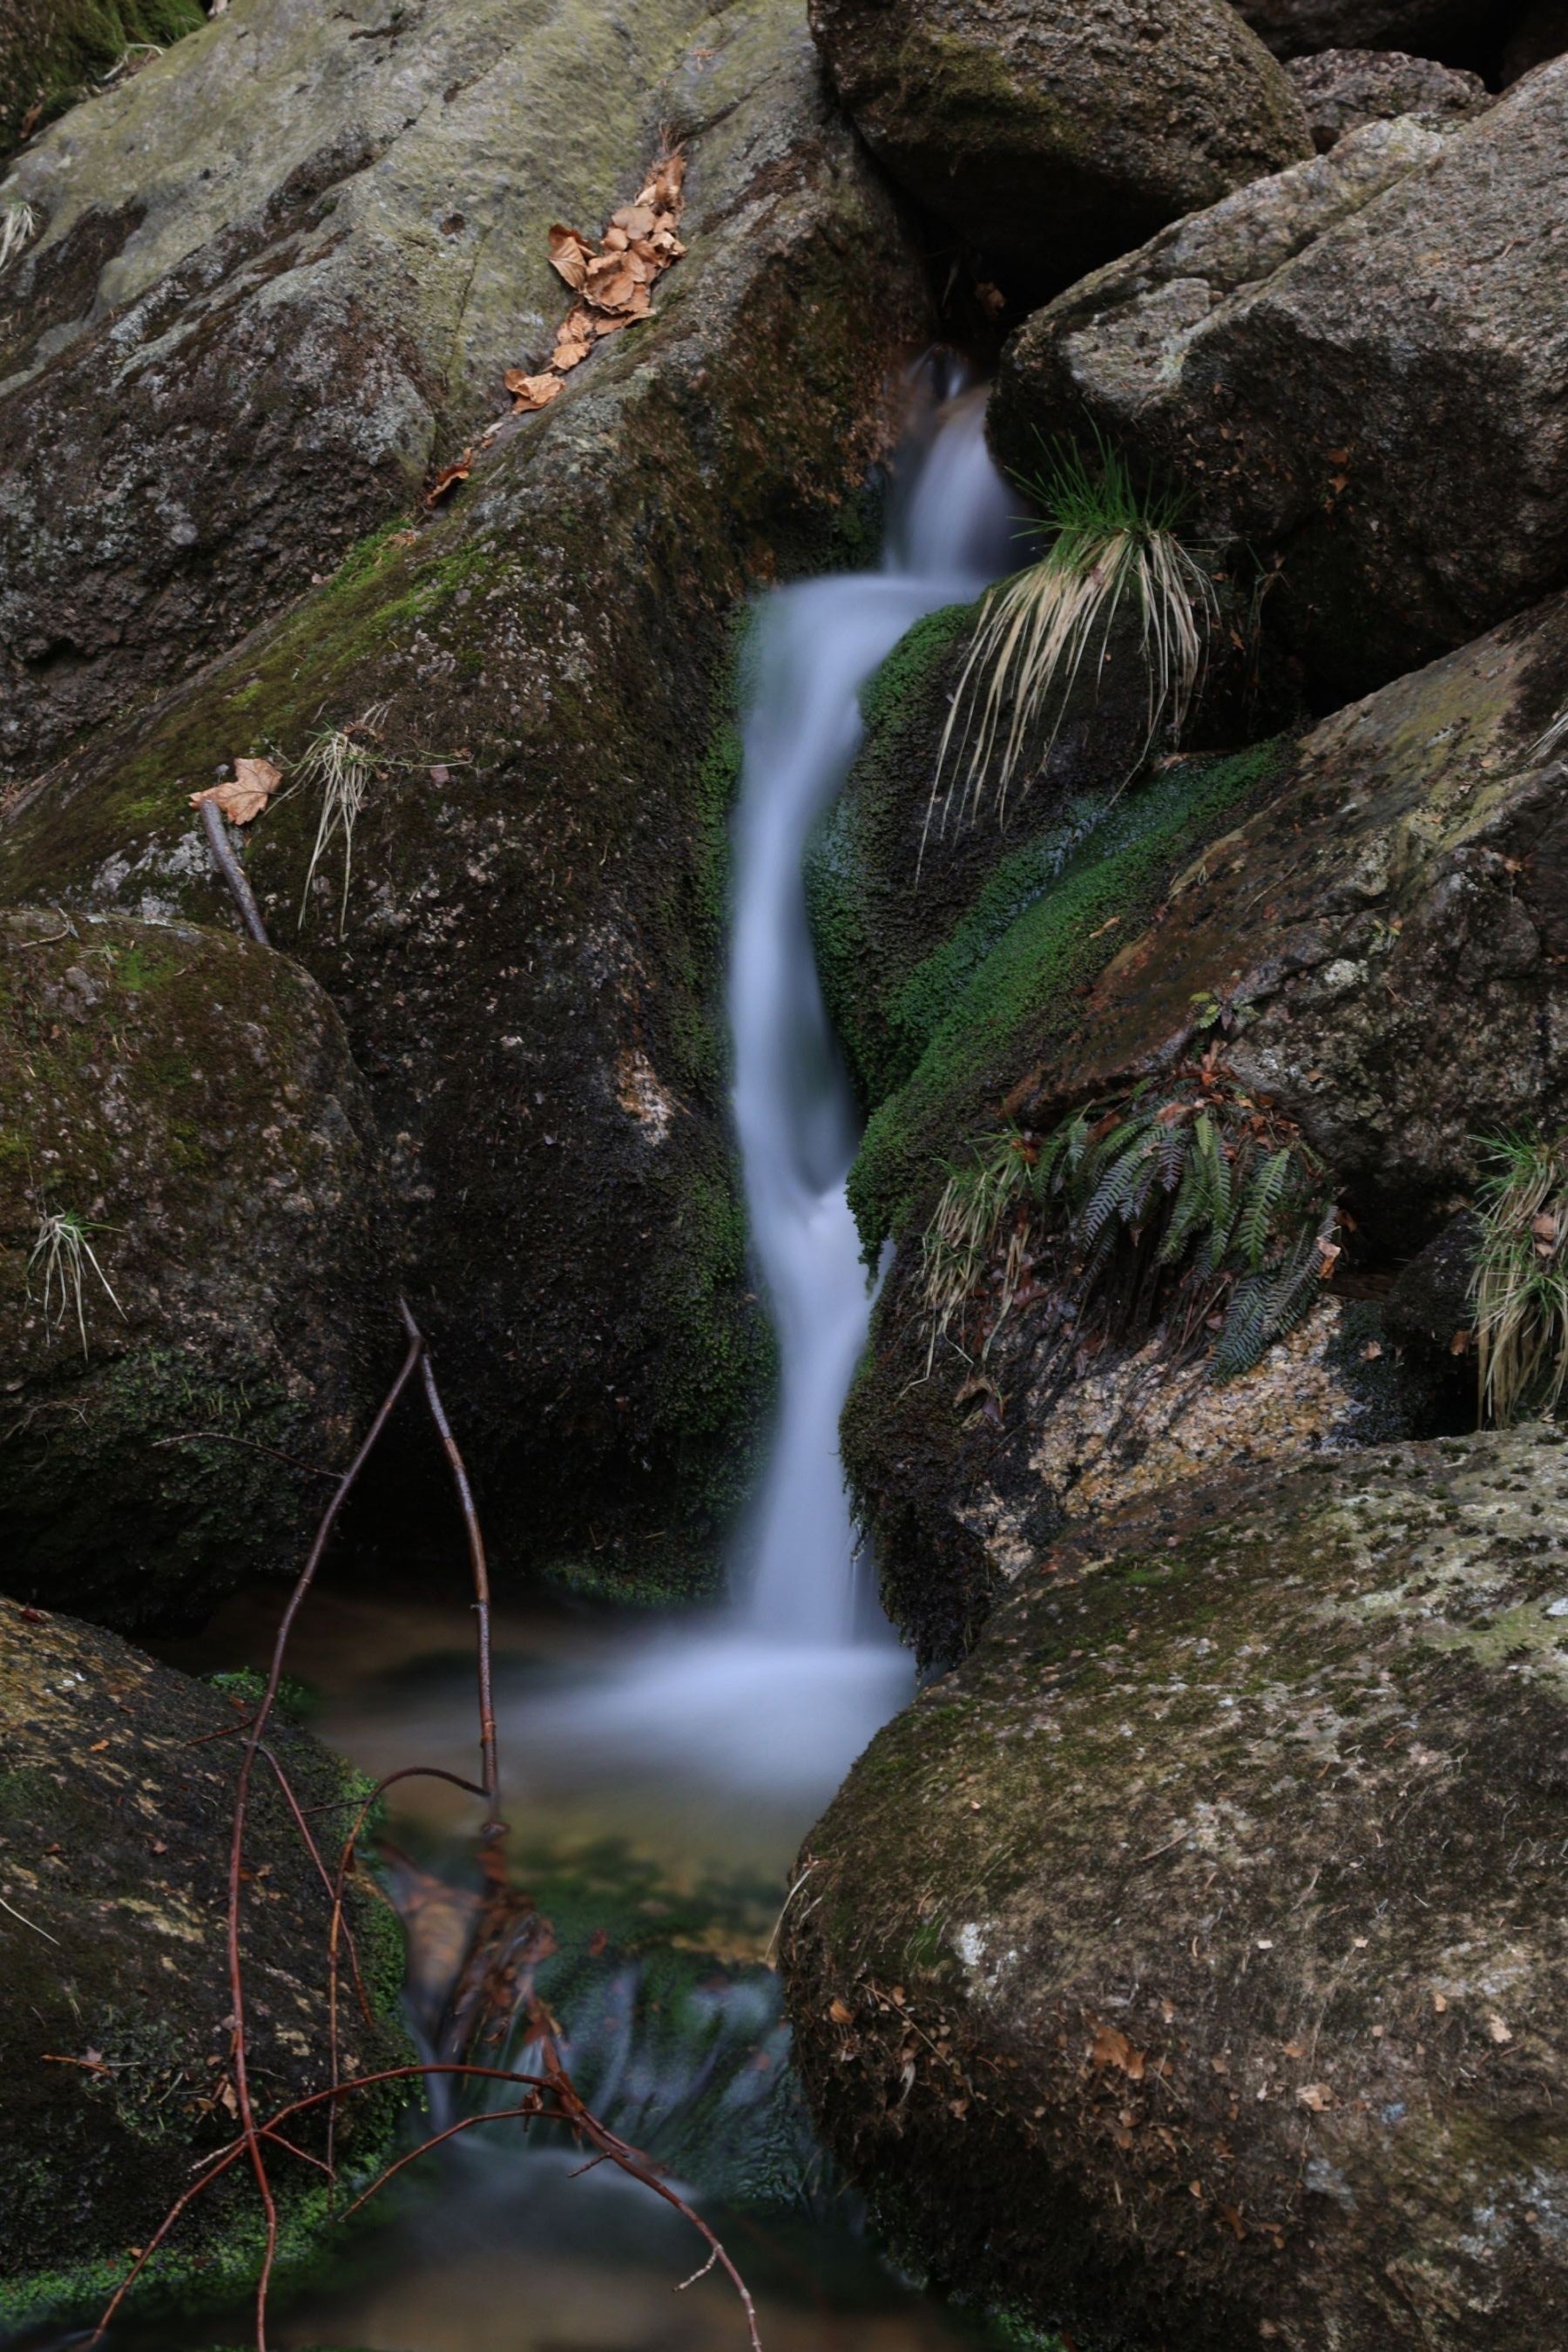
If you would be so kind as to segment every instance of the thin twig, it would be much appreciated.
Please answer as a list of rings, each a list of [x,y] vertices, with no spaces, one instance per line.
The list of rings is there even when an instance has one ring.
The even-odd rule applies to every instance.
[[[246,930],[254,941],[265,947],[270,944],[255,896],[229,841],[224,817],[215,800],[204,800],[200,805],[201,821],[213,861],[233,896]]]
[[[235,2085],[243,2129],[264,2210],[266,2241],[257,2294],[257,2352],[266,2352],[267,2296],[278,2246],[279,2221],[253,2109],[247,2074],[246,2039],[246,1991],[240,1946],[241,1878],[249,1789],[262,1736],[281,1681],[287,1646],[297,1615],[311,1585],[342,1509],[418,1363],[424,1342],[414,1340],[357,1453],[342,1475],[324,1512],[309,1555],[286,1607],[274,1644],[268,1682],[241,1758],[236,1791],[229,1859],[227,1903],[227,1962],[234,2037]]]
[[[488,1846],[505,1835],[508,1827],[500,1815],[500,1786],[492,1689],[490,1596],[485,1544],[466,1468],[442,1405],[427,1346],[424,1348],[420,1370],[427,1404],[450,1466],[467,1530],[475,1592],[482,1778],[489,1814],[480,1834]],[[399,1311],[411,1340],[422,1337],[405,1300],[399,1298]]]

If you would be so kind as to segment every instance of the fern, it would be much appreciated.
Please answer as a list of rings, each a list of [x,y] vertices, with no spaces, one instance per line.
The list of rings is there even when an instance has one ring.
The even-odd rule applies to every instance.
[[[1105,1285],[1120,1251],[1149,1247],[1161,1279],[1121,1287],[1121,1313],[1158,1310],[1149,1301],[1188,1295],[1187,1328],[1223,1311],[1211,1360],[1215,1378],[1224,1380],[1247,1370],[1307,1314],[1337,1253],[1331,1244],[1337,1220],[1322,1165],[1290,1122],[1245,1093],[1211,1051],[1202,1063],[1179,1072],[1165,1100],[1142,1086],[1123,1103],[1080,1107],[1038,1139],[1014,1129],[972,1146],[972,1165],[950,1178],[925,1241],[925,1286],[934,1339],[974,1297],[1007,1225],[1005,1250],[986,1348],[1015,1302],[1035,1255],[1053,1249],[1072,1254],[1078,1319]]]

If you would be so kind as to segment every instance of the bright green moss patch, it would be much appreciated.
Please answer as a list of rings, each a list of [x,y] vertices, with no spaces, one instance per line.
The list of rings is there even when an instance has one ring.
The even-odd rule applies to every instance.
[[[907,1231],[920,1199],[969,1129],[987,1090],[1008,1087],[1065,1031],[1071,1015],[1071,992],[1094,977],[1152,910],[1173,864],[1215,829],[1278,767],[1282,747],[1272,743],[1229,758],[1189,761],[1131,791],[1107,810],[1086,841],[1060,862],[1055,880],[1047,877],[1070,835],[1047,836],[1000,868],[972,915],[908,982],[900,995],[914,1038],[925,1027],[924,1048],[907,1083],[875,1111],[849,1181],[850,1200],[868,1250]],[[1032,861],[1040,893],[987,945],[991,933],[1029,886]]]

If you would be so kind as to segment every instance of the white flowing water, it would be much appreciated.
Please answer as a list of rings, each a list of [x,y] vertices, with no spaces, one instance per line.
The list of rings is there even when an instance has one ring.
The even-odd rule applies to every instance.
[[[742,1790],[752,1803],[789,1814],[797,1832],[911,1685],[908,1661],[856,1587],[856,1544],[838,1454],[837,1422],[868,1328],[874,1297],[844,1191],[858,1139],[858,1109],[823,1004],[808,929],[802,863],[812,827],[840,789],[860,738],[859,690],[906,631],[927,613],[973,595],[1008,562],[1010,497],[986,453],[977,397],[936,407],[928,397],[896,488],[883,562],[878,571],[823,579],[775,591],[757,611],[735,835],[735,898],[728,999],[734,1045],[734,1106],[754,1255],[779,1339],[780,1395],[766,1475],[737,1541],[729,1606],[718,1619],[661,1637],[643,1632],[618,1664],[601,1658],[579,1684],[531,1696],[502,1738],[605,1782],[633,1764],[647,1785],[671,1780],[725,1806]]]
[[[860,1133],[858,1107],[830,1030],[808,935],[803,866],[809,832],[839,790],[860,739],[859,690],[899,640],[927,612],[972,596],[1006,557],[1007,495],[985,452],[981,404],[970,400],[942,419],[891,530],[882,570],[814,582],[776,593],[760,614],[736,833],[736,897],[729,998],[736,1073],[734,1103],[752,1242],[778,1331],[781,1404],[771,1459],[738,1570],[735,1609],[740,1624],[766,1640],[831,1654],[855,1644],[855,1542],[839,1463],[837,1423],[867,1334],[872,1300],[844,1189]]]

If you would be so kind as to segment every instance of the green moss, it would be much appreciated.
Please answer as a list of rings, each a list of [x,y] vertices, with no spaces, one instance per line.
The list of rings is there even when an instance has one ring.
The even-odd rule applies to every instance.
[[[199,0],[47,0],[36,26],[23,5],[16,54],[0,60],[0,155],[16,137],[23,116],[37,106],[39,122],[47,122],[91,91],[133,47],[149,46],[162,49],[200,28],[207,19]]]
[[[973,914],[912,976],[902,992],[912,1045],[924,1030],[924,1047],[907,1082],[875,1111],[851,1175],[850,1199],[868,1253],[907,1231],[933,1178],[970,1129],[987,1087],[1005,1090],[1070,1023],[1072,992],[1092,979],[1151,912],[1172,866],[1206,836],[1276,770],[1282,746],[1271,744],[1226,759],[1189,761],[1131,791],[1104,813],[1080,847],[1069,847],[1079,814],[1000,868]],[[1038,880],[1038,896],[1008,921],[1007,909]]]

